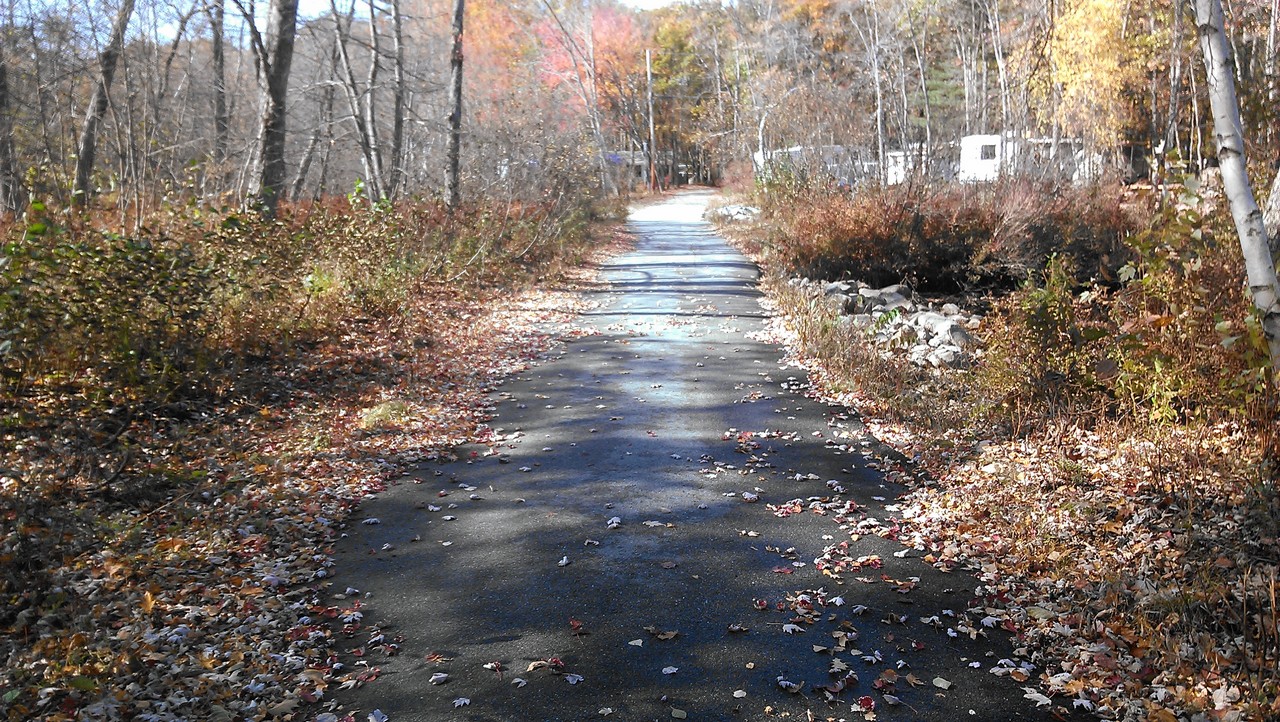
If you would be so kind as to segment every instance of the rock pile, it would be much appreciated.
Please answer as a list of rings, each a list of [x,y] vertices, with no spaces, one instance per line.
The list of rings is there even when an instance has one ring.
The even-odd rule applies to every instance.
[[[740,204],[734,204],[721,207],[708,209],[705,213],[705,217],[710,221],[723,223],[752,221],[759,215],[760,209]]]
[[[955,303],[943,303],[935,310],[934,304],[919,301],[909,286],[900,284],[875,289],[860,282],[822,282],[804,278],[792,278],[789,283],[793,286],[823,297],[826,303],[842,315],[842,321],[864,333],[869,343],[885,352],[904,355],[917,366],[950,369],[967,368],[979,345],[975,332],[981,327],[981,315],[963,313]]]

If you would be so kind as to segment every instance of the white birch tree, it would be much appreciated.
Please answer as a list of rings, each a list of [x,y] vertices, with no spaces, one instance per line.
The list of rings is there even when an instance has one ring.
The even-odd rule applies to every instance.
[[[1280,287],[1268,242],[1263,213],[1256,203],[1247,173],[1244,138],[1235,86],[1232,57],[1228,46],[1220,0],[1194,0],[1197,27],[1204,59],[1212,112],[1217,154],[1226,194],[1238,234],[1245,263],[1248,285],[1255,306],[1260,314],[1269,349],[1272,369],[1280,368]]]

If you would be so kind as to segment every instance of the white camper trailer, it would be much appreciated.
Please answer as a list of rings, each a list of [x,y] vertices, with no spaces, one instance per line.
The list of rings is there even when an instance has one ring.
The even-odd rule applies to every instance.
[[[960,141],[960,158],[957,179],[962,182],[988,182],[998,180],[1003,163],[1012,153],[1012,143],[1008,143],[1002,136],[994,135],[973,135],[962,137]]]

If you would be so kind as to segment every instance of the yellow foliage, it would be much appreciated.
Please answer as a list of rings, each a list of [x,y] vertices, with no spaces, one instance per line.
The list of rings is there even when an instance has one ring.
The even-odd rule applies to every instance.
[[[1040,82],[1033,84],[1033,92],[1038,96],[1042,122],[1057,121],[1067,134],[1089,138],[1103,145],[1116,144],[1123,136],[1125,130],[1138,120],[1133,97],[1141,95],[1144,72],[1154,42],[1151,37],[1135,29],[1136,23],[1126,23],[1126,4],[1105,0],[1066,0],[1054,22],[1045,52],[1047,62]]]

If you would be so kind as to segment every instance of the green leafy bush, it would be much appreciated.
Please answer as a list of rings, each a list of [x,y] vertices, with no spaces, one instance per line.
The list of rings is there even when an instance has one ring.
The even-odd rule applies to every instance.
[[[73,397],[83,391],[93,403],[160,403],[179,390],[198,391],[214,366],[225,372],[254,359],[288,353],[297,344],[328,335],[353,319],[374,319],[392,329],[403,324],[417,294],[443,283],[490,287],[529,284],[528,270],[572,258],[583,246],[595,211],[583,200],[562,196],[548,203],[478,204],[452,213],[437,201],[366,205],[359,197],[283,207],[276,221],[235,210],[210,210],[191,206],[166,209],[128,231],[102,230],[106,220],[78,219],[61,226],[42,204],[33,204],[22,221],[0,228],[4,242],[0,265],[0,363],[9,400],[56,380]]]

